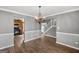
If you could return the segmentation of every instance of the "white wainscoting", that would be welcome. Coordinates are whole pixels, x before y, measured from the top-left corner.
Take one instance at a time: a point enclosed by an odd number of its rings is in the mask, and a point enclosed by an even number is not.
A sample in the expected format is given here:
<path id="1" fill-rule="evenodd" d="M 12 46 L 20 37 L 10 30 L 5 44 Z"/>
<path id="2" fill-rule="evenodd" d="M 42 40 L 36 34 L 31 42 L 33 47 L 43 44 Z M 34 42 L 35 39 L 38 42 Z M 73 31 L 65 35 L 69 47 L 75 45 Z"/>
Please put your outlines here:
<path id="1" fill-rule="evenodd" d="M 52 38 L 56 38 L 56 36 L 46 34 L 45 36 L 52 37 Z"/>
<path id="2" fill-rule="evenodd" d="M 68 46 L 72 48 L 79 49 L 79 34 L 67 33 L 60 32 L 56 32 L 57 36 L 57 41 L 56 39 L 57 43 Z"/>
<path id="3" fill-rule="evenodd" d="M 25 42 L 28 41 L 32 40 L 41 36 L 41 30 L 35 30 L 31 31 L 26 31 L 25 34 Z"/>
<path id="4" fill-rule="evenodd" d="M 14 34 L 12 33 L 9 33 L 5 34 L 0 34 L 0 50 L 3 49 L 7 48 L 11 46 L 13 46 L 13 44 Z"/>
<path id="5" fill-rule="evenodd" d="M 14 34 L 13 33 L 9 33 L 7 34 L 0 34 L 0 50 L 10 47 L 14 45 Z M 34 40 L 37 38 L 40 38 L 41 36 L 41 30 L 35 30 L 31 31 L 26 31 L 25 34 L 25 42 L 29 41 Z"/>

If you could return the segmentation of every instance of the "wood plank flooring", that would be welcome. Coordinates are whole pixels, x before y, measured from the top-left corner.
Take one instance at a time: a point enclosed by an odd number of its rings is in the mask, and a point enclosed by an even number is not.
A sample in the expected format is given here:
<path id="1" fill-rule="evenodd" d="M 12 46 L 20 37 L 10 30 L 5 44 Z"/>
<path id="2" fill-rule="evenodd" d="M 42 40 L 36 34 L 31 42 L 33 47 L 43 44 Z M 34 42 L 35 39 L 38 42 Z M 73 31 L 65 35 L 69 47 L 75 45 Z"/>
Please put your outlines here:
<path id="1" fill-rule="evenodd" d="M 40 38 L 30 41 L 27 42 L 22 44 L 20 47 L 16 47 L 16 46 L 5 49 L 6 51 L 7 49 L 8 53 L 79 53 L 79 50 L 73 49 L 66 46 L 62 45 L 56 43 L 56 39 L 51 37 L 46 36 L 41 38 Z M 4 51 L 4 50 L 3 49 L 3 51 Z"/>

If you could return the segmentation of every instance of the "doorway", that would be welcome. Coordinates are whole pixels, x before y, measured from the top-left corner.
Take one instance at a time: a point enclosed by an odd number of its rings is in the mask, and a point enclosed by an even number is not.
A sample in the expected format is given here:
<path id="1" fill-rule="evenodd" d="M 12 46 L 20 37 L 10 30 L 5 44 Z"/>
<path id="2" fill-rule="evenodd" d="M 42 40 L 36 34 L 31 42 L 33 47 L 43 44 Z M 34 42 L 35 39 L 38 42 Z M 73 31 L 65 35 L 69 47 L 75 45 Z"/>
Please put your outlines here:
<path id="1" fill-rule="evenodd" d="M 24 21 L 21 19 L 14 19 L 14 36 L 18 35 L 22 35 L 24 31 L 23 32 L 24 28 Z"/>
<path id="2" fill-rule="evenodd" d="M 23 43 L 24 43 L 25 39 L 24 26 L 24 19 L 20 18 L 16 19 L 14 19 L 14 44 L 15 50 L 19 50 L 17 49 L 20 48 Z"/>

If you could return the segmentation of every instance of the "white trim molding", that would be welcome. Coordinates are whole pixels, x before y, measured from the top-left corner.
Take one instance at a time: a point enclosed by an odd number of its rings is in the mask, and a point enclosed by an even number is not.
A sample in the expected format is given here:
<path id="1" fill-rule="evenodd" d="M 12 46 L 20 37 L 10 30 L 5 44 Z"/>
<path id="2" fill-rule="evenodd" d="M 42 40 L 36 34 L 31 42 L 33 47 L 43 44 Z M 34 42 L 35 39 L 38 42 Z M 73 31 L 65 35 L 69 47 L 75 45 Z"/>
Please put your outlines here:
<path id="1" fill-rule="evenodd" d="M 14 33 L 4 33 L 0 34 L 0 36 L 7 35 L 14 35 Z"/>
<path id="2" fill-rule="evenodd" d="M 28 14 L 27 14 L 15 11 L 9 9 L 1 8 L 0 9 L 0 10 L 8 12 L 14 13 L 22 15 L 29 16 L 34 18 L 36 17 Z M 68 10 L 61 12 L 50 15 L 45 16 L 45 18 L 48 17 L 58 15 L 66 13 L 73 12 L 79 10 L 79 8 L 75 8 L 77 9 Z"/>
<path id="3" fill-rule="evenodd" d="M 4 47 L 1 47 L 0 50 L 1 50 L 14 46 L 14 44 L 10 45 Z"/>
<path id="4" fill-rule="evenodd" d="M 12 39 L 13 39 L 14 36 L 14 33 L 3 33 L 3 34 L 0 34 L 0 37 L 3 37 L 5 41 L 7 38 L 4 37 L 8 35 L 9 36 L 12 35 L 13 36 Z M 0 47 L 0 50 L 14 46 L 13 42 L 12 42 L 12 44 L 9 45 L 10 44 Z M 1 39 L 0 40 L 3 42 Z M 5 44 L 4 42 L 3 44 Z M 14 41 L 12 40 L 12 41 Z M 2 44 L 1 45 L 2 45 Z"/>
<path id="5" fill-rule="evenodd" d="M 32 41 L 30 40 L 35 40 L 39 38 L 41 38 L 41 36 L 37 36 L 39 37 L 35 37 L 31 39 L 23 41 L 25 42 Z"/>
<path id="6" fill-rule="evenodd" d="M 37 36 L 39 37 L 35 37 L 31 39 L 23 41 L 26 42 L 38 39 L 39 38 L 41 38 L 41 36 Z M 8 48 L 14 46 L 14 44 L 10 45 L 4 47 L 1 47 L 0 50 L 2 50 L 6 48 Z"/>
<path id="7" fill-rule="evenodd" d="M 40 34 L 39 36 L 35 37 L 32 38 L 24 41 L 25 42 L 27 42 L 33 40 L 40 38 L 41 38 Z M 14 46 L 13 42 L 11 45 L 7 45 L 7 46 L 0 47 L 0 50 L 7 48 Z M 38 32 L 38 35 L 41 30 L 33 30 L 31 31 L 25 31 L 25 33 L 27 33 Z M 0 34 L 0 36 L 10 35 L 14 35 L 14 33 L 2 33 L 4 34 Z"/>
<path id="8" fill-rule="evenodd" d="M 54 16 L 66 13 L 77 11 L 79 10 L 79 8 L 74 9 L 61 12 L 54 14 L 46 16 L 45 19 L 47 17 Z"/>
<path id="9" fill-rule="evenodd" d="M 78 43 L 74 43 L 78 41 L 79 43 L 78 39 L 79 41 L 79 34 L 69 33 L 60 32 L 56 32 L 57 36 L 57 42 L 56 43 L 67 46 L 71 48 L 73 48 L 79 50 L 78 45 Z"/>
<path id="10" fill-rule="evenodd" d="M 33 30 L 29 31 L 25 31 L 25 33 L 36 32 L 41 32 L 41 30 Z"/>
<path id="11" fill-rule="evenodd" d="M 52 37 L 52 38 L 56 38 L 56 37 L 51 35 L 45 34 L 45 36 Z"/>
<path id="12" fill-rule="evenodd" d="M 30 31 L 25 31 L 25 38 L 26 38 L 25 41 L 25 42 L 29 41 L 34 40 L 41 37 L 41 33 L 40 35 L 41 30 L 34 30 Z M 29 37 L 28 33 L 32 33 L 32 36 L 34 32 L 35 34 L 33 37 L 29 38 L 28 39 L 28 35 Z M 27 36 L 27 37 L 26 37 L 26 36 Z"/>
<path id="13" fill-rule="evenodd" d="M 0 10 L 12 13 L 23 15 L 33 17 L 34 19 L 34 16 L 23 13 L 11 10 L 3 8 L 0 8 Z"/>
<path id="14" fill-rule="evenodd" d="M 57 33 L 62 34 L 71 35 L 75 36 L 79 36 L 79 34 L 70 33 L 60 32 L 56 32 L 57 35 Z"/>
<path id="15" fill-rule="evenodd" d="M 59 42 L 55 42 L 58 44 L 66 46 L 74 49 L 79 50 L 79 48 L 71 46 L 67 44 Z"/>

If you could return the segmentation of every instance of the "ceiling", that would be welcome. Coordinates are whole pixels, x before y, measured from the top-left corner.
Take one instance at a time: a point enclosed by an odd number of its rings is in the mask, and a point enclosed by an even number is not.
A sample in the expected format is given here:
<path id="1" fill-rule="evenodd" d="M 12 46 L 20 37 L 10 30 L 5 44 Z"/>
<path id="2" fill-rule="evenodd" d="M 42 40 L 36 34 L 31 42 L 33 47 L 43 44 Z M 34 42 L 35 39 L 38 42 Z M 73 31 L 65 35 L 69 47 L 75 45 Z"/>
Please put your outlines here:
<path id="1" fill-rule="evenodd" d="M 9 12 L 10 11 L 11 12 L 18 13 L 31 16 L 34 17 L 38 15 L 38 9 L 39 11 L 38 6 L 0 6 L 0 10 L 4 10 Z M 70 10 L 77 9 L 79 9 L 79 6 L 42 6 L 41 10 L 42 16 L 46 16 L 44 17 L 52 15 L 63 12 Z"/>

